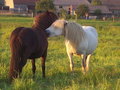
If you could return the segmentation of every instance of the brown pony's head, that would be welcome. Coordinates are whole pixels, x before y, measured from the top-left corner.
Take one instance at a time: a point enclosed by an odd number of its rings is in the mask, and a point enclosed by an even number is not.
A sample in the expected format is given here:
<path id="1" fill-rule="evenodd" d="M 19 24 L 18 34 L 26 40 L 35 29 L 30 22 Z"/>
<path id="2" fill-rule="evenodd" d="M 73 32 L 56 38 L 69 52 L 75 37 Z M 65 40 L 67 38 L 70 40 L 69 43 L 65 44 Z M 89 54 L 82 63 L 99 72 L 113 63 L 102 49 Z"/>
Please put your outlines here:
<path id="1" fill-rule="evenodd" d="M 58 19 L 57 15 L 56 14 L 52 12 L 46 11 L 46 12 L 38 14 L 39 15 L 35 16 L 33 27 L 34 28 L 40 29 L 41 31 L 41 29 L 44 30 L 48 28 L 52 23 Z"/>

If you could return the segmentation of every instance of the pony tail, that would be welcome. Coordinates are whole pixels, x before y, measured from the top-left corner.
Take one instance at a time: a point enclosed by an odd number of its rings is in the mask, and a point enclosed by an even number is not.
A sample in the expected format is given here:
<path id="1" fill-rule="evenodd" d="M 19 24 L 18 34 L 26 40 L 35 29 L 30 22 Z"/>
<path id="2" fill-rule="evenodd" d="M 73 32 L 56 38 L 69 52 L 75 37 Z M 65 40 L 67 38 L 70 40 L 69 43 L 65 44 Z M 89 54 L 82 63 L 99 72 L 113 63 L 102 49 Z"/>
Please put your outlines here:
<path id="1" fill-rule="evenodd" d="M 20 66 L 21 68 L 21 63 L 20 63 L 22 59 L 22 50 L 23 52 L 22 44 L 18 35 L 18 33 L 19 33 L 21 29 L 19 27 L 19 30 L 17 29 L 19 32 L 15 31 L 12 33 L 10 40 L 11 53 L 12 53 L 11 57 L 10 66 L 9 75 L 10 79 L 16 78 L 19 74 L 21 71 Z"/>

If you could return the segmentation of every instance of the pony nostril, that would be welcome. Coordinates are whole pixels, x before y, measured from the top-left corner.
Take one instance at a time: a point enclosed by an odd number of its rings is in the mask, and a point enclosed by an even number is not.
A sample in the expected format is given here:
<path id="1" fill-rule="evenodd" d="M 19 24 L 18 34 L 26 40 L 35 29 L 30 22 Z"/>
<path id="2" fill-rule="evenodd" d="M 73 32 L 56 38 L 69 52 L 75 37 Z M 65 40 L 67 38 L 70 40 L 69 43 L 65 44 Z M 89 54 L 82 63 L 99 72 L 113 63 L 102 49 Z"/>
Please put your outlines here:
<path id="1" fill-rule="evenodd" d="M 49 38 L 50 35 L 50 31 L 49 30 L 45 30 L 46 33 Z"/>
<path id="2" fill-rule="evenodd" d="M 44 31 L 47 33 L 51 33 L 50 32 L 48 29 Z"/>

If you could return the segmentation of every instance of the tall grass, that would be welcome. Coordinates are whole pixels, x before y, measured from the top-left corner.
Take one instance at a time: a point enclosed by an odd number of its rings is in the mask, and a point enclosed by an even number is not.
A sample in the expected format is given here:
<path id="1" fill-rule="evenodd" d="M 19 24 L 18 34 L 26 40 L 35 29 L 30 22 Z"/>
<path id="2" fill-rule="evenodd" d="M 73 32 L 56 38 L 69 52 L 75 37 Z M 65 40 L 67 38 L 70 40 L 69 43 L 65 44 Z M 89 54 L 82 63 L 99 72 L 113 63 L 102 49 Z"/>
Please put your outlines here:
<path id="1" fill-rule="evenodd" d="M 36 72 L 36 76 L 34 79 L 32 78 L 31 61 L 29 60 L 24 68 L 20 78 L 16 79 L 12 82 L 8 82 L 8 75 L 9 67 L 10 55 L 9 38 L 11 33 L 15 28 L 20 26 L 31 27 L 32 25 L 32 18 L 18 17 L 0 17 L 0 27 L 1 25 L 0 32 L 0 89 L 3 90 L 97 90 L 120 90 L 120 23 L 116 22 L 105 21 L 85 20 L 78 20 L 78 24 L 79 23 L 83 25 L 90 25 L 96 27 L 97 30 L 99 34 L 99 44 L 90 61 L 90 71 L 85 75 L 82 73 L 81 68 L 81 58 L 79 57 L 74 57 L 75 68 L 75 72 L 74 73 L 70 72 L 69 65 L 69 60 L 66 51 L 64 43 L 64 37 L 61 36 L 59 37 L 48 38 L 49 43 L 48 54 L 46 64 L 46 79 L 42 78 L 41 71 L 41 63 L 40 59 L 36 59 L 36 65 L 37 69 Z"/>

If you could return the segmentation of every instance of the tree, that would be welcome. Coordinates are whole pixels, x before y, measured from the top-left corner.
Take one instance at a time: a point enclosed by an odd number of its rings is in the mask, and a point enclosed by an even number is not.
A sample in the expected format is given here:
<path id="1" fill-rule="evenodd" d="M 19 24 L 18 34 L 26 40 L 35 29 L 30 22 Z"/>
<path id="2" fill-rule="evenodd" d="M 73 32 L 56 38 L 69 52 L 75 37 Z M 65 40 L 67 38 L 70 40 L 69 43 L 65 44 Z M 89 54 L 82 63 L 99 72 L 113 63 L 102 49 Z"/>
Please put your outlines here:
<path id="1" fill-rule="evenodd" d="M 62 18 L 66 19 L 67 15 L 68 15 L 66 10 L 62 9 L 60 11 L 60 18 Z"/>
<path id="2" fill-rule="evenodd" d="M 88 6 L 84 5 L 79 5 L 76 10 L 76 12 L 78 16 L 78 17 L 82 16 L 86 16 L 84 15 L 89 12 L 89 10 Z"/>
<path id="3" fill-rule="evenodd" d="M 2 5 L 4 5 L 4 0 L 0 0 L 0 5 L 4 6 Z"/>
<path id="4" fill-rule="evenodd" d="M 35 11 L 44 11 L 49 10 L 54 11 L 55 9 L 53 2 L 53 0 L 38 0 L 36 3 L 35 9 L 37 10 Z"/>
<path id="5" fill-rule="evenodd" d="M 102 5 L 102 2 L 99 0 L 92 0 L 91 4 L 95 6 L 100 5 Z"/>

